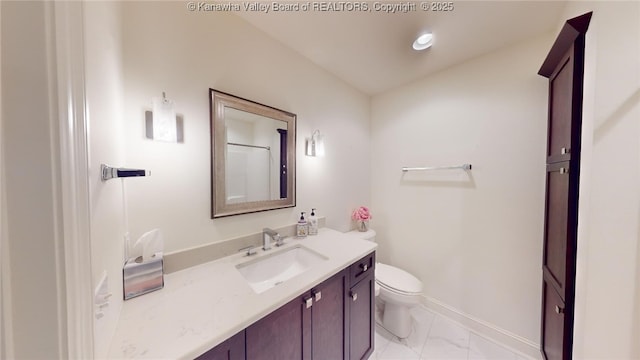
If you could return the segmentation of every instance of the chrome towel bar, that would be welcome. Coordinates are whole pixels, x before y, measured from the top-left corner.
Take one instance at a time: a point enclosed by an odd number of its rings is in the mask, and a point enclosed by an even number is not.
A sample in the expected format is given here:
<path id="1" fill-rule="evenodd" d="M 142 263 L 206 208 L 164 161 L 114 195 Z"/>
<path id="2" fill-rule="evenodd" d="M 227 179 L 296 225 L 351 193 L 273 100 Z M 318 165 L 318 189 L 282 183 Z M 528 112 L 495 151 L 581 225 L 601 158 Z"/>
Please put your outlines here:
<path id="1" fill-rule="evenodd" d="M 471 170 L 473 165 L 469 164 L 461 164 L 463 165 L 450 166 L 428 167 L 403 167 L 402 170 L 403 172 L 414 171 L 435 170 L 439 170 L 454 169 Z"/>
<path id="2" fill-rule="evenodd" d="M 245 147 L 256 148 L 265 149 L 270 151 L 270 147 L 268 146 L 263 146 L 247 144 L 237 143 L 231 142 L 227 142 L 228 145 L 231 145 Z"/>
<path id="3" fill-rule="evenodd" d="M 101 177 L 102 181 L 104 181 L 115 178 L 133 177 L 144 176 L 150 176 L 150 171 L 142 169 L 115 168 L 101 163 Z"/>

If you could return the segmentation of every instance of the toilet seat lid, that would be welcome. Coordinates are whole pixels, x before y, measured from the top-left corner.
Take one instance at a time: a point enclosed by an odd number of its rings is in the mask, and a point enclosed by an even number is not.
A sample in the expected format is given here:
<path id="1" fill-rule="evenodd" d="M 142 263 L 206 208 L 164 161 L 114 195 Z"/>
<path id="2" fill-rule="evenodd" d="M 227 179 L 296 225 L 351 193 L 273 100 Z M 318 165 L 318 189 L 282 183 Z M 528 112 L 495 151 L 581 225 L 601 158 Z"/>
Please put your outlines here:
<path id="1" fill-rule="evenodd" d="M 388 265 L 380 263 L 377 263 L 375 273 L 377 283 L 378 282 L 384 287 L 392 289 L 404 293 L 421 293 L 423 285 L 421 281 L 411 274 L 401 269 Z"/>

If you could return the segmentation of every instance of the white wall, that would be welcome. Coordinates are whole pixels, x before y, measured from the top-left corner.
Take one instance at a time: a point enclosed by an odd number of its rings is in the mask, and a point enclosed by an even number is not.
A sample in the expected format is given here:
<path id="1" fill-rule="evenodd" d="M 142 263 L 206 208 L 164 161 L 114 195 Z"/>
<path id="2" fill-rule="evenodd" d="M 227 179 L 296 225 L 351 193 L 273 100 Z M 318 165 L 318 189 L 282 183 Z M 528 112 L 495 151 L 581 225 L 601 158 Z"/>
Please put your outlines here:
<path id="1" fill-rule="evenodd" d="M 6 240 L 2 250 L 11 260 L 9 271 L 11 288 L 2 294 L 10 296 L 12 322 L 10 331 L 13 336 L 11 346 L 14 358 L 66 358 L 65 293 L 64 281 L 60 277 L 64 264 L 61 236 L 62 222 L 60 217 L 59 148 L 56 112 L 56 84 L 52 61 L 53 56 L 50 36 L 52 32 L 52 4 L 45 2 L 1 2 L 2 11 L 1 52 L 2 122 L 3 181 L 6 192 L 3 207 L 2 230 Z M 7 265 L 3 262 L 3 275 L 6 275 Z"/>
<path id="2" fill-rule="evenodd" d="M 100 163 L 117 166 L 124 164 L 124 150 L 122 105 L 123 91 L 121 17 L 120 2 L 85 2 L 84 6 L 85 28 L 85 56 L 86 98 L 88 110 L 89 142 L 90 192 L 92 270 L 93 286 L 97 286 L 105 271 L 108 275 L 109 291 L 115 295 L 110 298 L 110 306 L 103 309 L 104 317 L 94 320 L 94 353 L 98 359 L 106 357 L 109 345 L 115 329 L 122 304 L 123 237 L 125 233 L 123 201 L 123 185 L 121 180 L 101 181 Z"/>
<path id="3" fill-rule="evenodd" d="M 131 233 L 133 240 L 152 228 L 161 228 L 165 235 L 165 250 L 174 251 L 260 231 L 264 226 L 277 227 L 294 223 L 300 212 L 316 207 L 320 216 L 327 216 L 327 226 L 344 231 L 351 227 L 349 212 L 357 206 L 370 203 L 369 98 L 267 36 L 235 15 L 228 13 L 188 12 L 184 2 L 124 3 L 124 97 L 126 165 L 151 170 L 151 177 L 126 180 Z M 211 220 L 209 87 L 297 114 L 297 207 Z M 152 97 L 160 96 L 162 91 L 174 102 L 177 113 L 184 115 L 184 144 L 166 143 L 144 139 L 144 110 L 150 109 Z M 316 128 L 326 135 L 327 156 L 323 158 L 309 158 L 304 155 L 304 139 Z"/>
<path id="4" fill-rule="evenodd" d="M 639 359 L 640 355 L 640 224 L 640 141 L 640 2 L 627 2 L 569 2 L 562 21 L 589 11 L 594 12 L 587 36 L 586 44 L 582 166 L 581 171 L 575 328 L 574 333 L 574 357 L 581 359 Z"/>
<path id="5" fill-rule="evenodd" d="M 378 232 L 379 260 L 407 270 L 422 280 L 427 303 L 441 304 L 457 313 L 525 341 L 529 353 L 536 353 L 535 347 L 539 342 L 542 239 L 543 230 L 547 83 L 537 72 L 553 41 L 550 34 L 469 61 L 372 98 L 372 226 Z M 402 166 L 430 166 L 453 165 L 471 162 L 473 169 L 468 173 L 458 170 L 401 173 Z"/>

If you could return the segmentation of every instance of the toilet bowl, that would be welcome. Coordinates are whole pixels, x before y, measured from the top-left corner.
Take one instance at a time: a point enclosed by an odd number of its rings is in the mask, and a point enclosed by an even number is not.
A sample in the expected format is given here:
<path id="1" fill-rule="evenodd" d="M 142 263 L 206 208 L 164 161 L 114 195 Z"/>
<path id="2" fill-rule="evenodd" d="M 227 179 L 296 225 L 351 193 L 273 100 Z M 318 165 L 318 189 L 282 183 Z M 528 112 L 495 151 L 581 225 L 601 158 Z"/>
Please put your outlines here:
<path id="1" fill-rule="evenodd" d="M 391 333 L 401 338 L 405 338 L 409 336 L 412 326 L 412 319 L 410 313 L 410 308 L 420 303 L 420 296 L 422 292 L 423 285 L 421 281 L 411 274 L 403 270 L 396 267 L 378 262 L 375 267 L 376 289 L 376 294 L 383 303 L 384 307 L 382 313 L 382 326 Z M 350 232 L 349 234 L 370 241 L 375 241 L 375 231 L 369 230 L 365 232 L 355 231 Z"/>

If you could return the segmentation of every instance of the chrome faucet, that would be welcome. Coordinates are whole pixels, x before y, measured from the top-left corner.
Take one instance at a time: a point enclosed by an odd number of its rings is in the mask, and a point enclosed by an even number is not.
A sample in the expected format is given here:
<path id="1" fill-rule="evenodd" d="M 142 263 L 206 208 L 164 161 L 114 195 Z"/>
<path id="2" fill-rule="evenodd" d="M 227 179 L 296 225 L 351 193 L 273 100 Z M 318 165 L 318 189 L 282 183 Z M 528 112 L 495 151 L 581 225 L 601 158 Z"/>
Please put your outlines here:
<path id="1" fill-rule="evenodd" d="M 263 250 L 270 250 L 271 248 L 271 241 L 272 239 L 278 241 L 280 241 L 280 235 L 275 231 L 269 228 L 263 228 Z"/>

